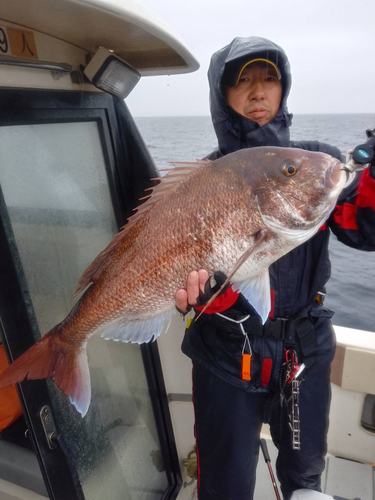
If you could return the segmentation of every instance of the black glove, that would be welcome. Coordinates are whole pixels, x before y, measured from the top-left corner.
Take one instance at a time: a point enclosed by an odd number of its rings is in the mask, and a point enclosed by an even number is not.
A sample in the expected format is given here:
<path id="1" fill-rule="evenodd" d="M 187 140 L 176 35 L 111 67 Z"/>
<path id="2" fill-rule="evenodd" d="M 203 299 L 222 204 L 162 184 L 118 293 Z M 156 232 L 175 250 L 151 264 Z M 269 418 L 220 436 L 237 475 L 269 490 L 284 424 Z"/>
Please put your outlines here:
<path id="1" fill-rule="evenodd" d="M 213 276 L 217 284 L 211 287 L 211 279 L 209 278 L 206 283 L 204 292 L 200 291 L 198 300 L 196 305 L 199 306 L 203 305 L 217 292 L 227 279 L 226 275 L 220 271 L 216 271 Z M 231 285 L 229 281 L 220 293 L 219 296 L 228 290 Z"/>
<path id="2" fill-rule="evenodd" d="M 197 306 L 203 305 L 216 293 L 226 280 L 227 276 L 220 271 L 214 272 L 214 278 L 216 282 L 215 286 L 211 287 L 210 283 L 210 279 L 206 282 L 205 289 L 204 293 L 200 292 L 198 301 Z M 243 314 L 249 314 L 252 316 L 260 316 L 257 312 L 246 299 L 241 293 L 239 293 L 238 300 L 229 310 L 239 311 Z M 231 285 L 229 281 L 228 283 L 220 293 L 219 296 L 226 292 Z"/>
<path id="3" fill-rule="evenodd" d="M 206 282 L 204 292 L 200 290 L 197 298 L 197 302 L 195 306 L 188 305 L 188 308 L 186 312 L 182 312 L 176 305 L 176 308 L 181 315 L 185 316 L 193 307 L 197 306 L 201 306 L 205 304 L 220 288 L 226 280 L 227 276 L 220 271 L 214 272 L 214 277 L 216 284 L 211 288 L 211 281 L 210 277 Z M 219 295 L 223 294 L 231 285 L 229 282 L 220 293 Z"/>

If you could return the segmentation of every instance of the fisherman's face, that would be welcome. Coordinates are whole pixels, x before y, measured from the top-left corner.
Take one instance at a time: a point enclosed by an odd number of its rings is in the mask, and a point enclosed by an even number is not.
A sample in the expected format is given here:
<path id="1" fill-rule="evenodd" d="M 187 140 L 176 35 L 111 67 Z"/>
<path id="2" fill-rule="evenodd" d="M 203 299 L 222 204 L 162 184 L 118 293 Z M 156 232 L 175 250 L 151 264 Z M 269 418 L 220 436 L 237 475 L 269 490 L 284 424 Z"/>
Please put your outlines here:
<path id="1" fill-rule="evenodd" d="M 279 109 L 282 95 L 282 86 L 275 69 L 272 65 L 260 62 L 256 62 L 251 64 L 244 69 L 240 77 L 238 84 L 234 87 L 226 87 L 226 98 L 227 102 L 232 109 L 241 115 L 263 126 L 275 117 Z"/>

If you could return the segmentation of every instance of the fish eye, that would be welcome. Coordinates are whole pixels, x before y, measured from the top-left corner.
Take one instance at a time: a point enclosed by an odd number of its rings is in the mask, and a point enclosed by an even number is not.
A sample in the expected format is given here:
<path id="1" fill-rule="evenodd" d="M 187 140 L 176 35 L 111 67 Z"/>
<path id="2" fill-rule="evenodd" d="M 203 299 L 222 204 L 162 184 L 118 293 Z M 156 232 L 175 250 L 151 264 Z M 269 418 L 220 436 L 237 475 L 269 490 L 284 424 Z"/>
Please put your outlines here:
<path id="1" fill-rule="evenodd" d="M 284 163 L 283 170 L 284 174 L 289 177 L 294 176 L 297 172 L 297 166 L 292 162 L 289 161 Z"/>

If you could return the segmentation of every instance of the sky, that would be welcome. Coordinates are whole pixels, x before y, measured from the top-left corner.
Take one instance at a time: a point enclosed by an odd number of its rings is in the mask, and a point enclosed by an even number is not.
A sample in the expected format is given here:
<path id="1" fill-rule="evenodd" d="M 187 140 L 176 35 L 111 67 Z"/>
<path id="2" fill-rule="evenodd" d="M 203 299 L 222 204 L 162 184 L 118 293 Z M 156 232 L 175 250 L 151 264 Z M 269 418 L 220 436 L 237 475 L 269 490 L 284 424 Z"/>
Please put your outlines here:
<path id="1" fill-rule="evenodd" d="M 289 102 L 289 111 L 297 114 L 308 113 L 375 113 L 375 0 L 190 0 L 183 2 L 172 0 L 138 0 L 138 2 L 168 23 L 178 35 L 181 40 L 200 63 L 200 69 L 194 73 L 169 76 L 143 77 L 126 101 L 134 116 L 196 116 L 209 115 L 209 92 L 207 80 L 207 72 L 211 55 L 217 50 L 228 44 L 236 36 L 260 36 L 271 39 L 284 49 L 291 63 L 293 81 Z"/>

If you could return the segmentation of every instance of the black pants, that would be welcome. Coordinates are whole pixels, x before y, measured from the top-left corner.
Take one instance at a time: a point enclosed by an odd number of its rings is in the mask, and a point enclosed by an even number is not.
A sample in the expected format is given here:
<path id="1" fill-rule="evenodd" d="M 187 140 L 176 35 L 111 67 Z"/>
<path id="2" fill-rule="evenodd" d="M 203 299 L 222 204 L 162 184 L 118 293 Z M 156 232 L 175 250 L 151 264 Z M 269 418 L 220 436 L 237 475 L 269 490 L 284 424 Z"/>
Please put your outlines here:
<path id="1" fill-rule="evenodd" d="M 284 499 L 288 500 L 294 490 L 305 488 L 320 491 L 320 478 L 324 469 L 330 400 L 331 395 L 329 378 L 330 366 L 334 352 L 334 336 L 329 320 L 324 320 L 317 330 L 318 354 L 315 361 L 300 388 L 301 451 L 293 450 L 291 444 L 291 434 L 286 416 L 278 403 L 278 396 L 275 392 L 265 393 L 249 393 L 224 381 L 199 363 L 195 362 L 193 370 L 193 394 L 196 424 L 195 428 L 197 443 L 199 475 L 198 484 L 198 500 L 252 500 L 255 484 L 255 477 L 259 451 L 259 436 L 263 420 L 269 421 L 273 440 L 279 451 L 276 467 Z"/>

